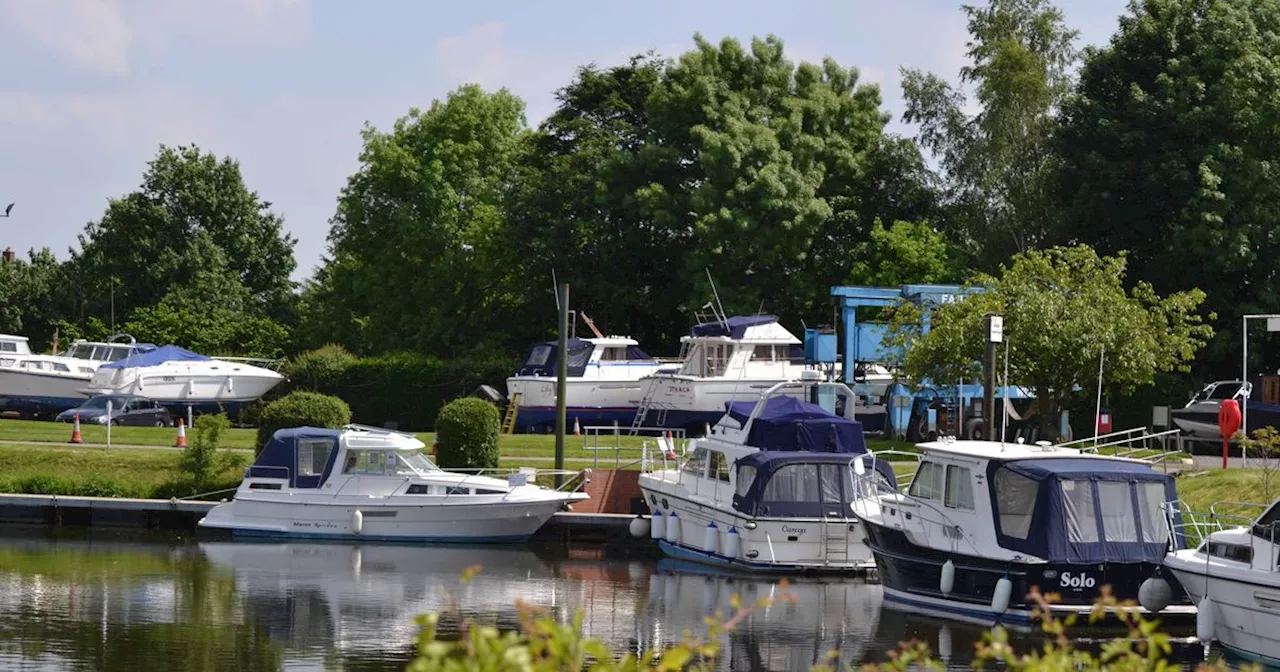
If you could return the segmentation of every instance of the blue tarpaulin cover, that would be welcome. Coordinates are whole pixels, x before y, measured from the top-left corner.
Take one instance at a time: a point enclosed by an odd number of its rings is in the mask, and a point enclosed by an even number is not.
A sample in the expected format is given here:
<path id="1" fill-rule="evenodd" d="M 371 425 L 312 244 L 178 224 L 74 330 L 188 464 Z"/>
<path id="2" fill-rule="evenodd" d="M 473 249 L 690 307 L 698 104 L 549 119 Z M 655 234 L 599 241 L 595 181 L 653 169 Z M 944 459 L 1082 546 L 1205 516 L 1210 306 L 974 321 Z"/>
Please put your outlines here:
<path id="1" fill-rule="evenodd" d="M 108 369 L 120 369 L 138 367 L 153 366 L 170 361 L 207 361 L 212 358 L 185 349 L 175 345 L 167 345 L 140 354 L 134 353 L 123 359 L 103 365 L 99 368 Z"/>
<path id="2" fill-rule="evenodd" d="M 773 323 L 777 321 L 776 316 L 768 315 L 758 315 L 756 316 L 732 316 L 723 321 L 715 321 L 696 324 L 690 329 L 690 336 L 697 337 L 710 337 L 725 336 L 735 339 L 740 339 L 744 337 L 746 328 Z"/>
<path id="3" fill-rule="evenodd" d="M 318 488 L 327 478 L 332 471 L 337 454 L 338 442 L 342 430 L 311 427 L 296 427 L 277 430 L 259 454 L 247 474 L 251 477 L 274 478 L 289 478 L 291 488 Z M 308 439 L 329 442 L 329 452 L 322 474 L 301 475 L 297 459 L 297 444 L 300 439 Z"/>
<path id="4" fill-rule="evenodd" d="M 759 416 L 755 418 L 748 433 L 747 444 L 765 451 L 804 451 L 860 454 L 867 451 L 860 423 L 831 414 L 820 406 L 804 402 L 789 396 L 775 396 L 768 399 Z M 756 402 L 726 402 L 726 409 L 729 415 L 740 423 L 745 423 L 755 408 Z"/>
<path id="5" fill-rule="evenodd" d="M 1040 557 L 1050 562 L 1089 563 L 1115 562 L 1124 563 L 1161 563 L 1167 550 L 1168 527 L 1159 506 L 1177 501 L 1174 477 L 1155 471 L 1146 463 L 1085 457 L 1003 460 L 992 460 L 988 466 L 988 486 L 997 509 L 995 520 L 998 541 L 1002 547 Z M 1031 508 L 1031 519 L 1017 531 L 1003 529 L 1017 524 L 1017 519 L 1003 520 L 1009 512 Z M 1021 478 L 1002 476 L 1000 471 L 1009 471 Z M 1183 546 L 1180 532 L 1174 546 Z M 1034 487 L 1034 505 L 1029 501 Z"/>

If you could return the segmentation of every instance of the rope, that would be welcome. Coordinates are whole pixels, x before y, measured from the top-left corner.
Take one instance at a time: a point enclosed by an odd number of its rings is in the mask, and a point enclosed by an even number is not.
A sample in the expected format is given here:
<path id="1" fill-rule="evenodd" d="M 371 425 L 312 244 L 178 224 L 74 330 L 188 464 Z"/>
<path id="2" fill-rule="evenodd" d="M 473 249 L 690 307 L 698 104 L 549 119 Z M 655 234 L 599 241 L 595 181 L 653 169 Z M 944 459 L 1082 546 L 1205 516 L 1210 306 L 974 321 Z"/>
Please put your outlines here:
<path id="1" fill-rule="evenodd" d="M 236 491 L 239 487 L 235 487 L 209 492 L 178 498 L 171 498 L 171 501 L 181 501 L 194 499 L 210 495 L 214 495 L 223 493 Z"/>

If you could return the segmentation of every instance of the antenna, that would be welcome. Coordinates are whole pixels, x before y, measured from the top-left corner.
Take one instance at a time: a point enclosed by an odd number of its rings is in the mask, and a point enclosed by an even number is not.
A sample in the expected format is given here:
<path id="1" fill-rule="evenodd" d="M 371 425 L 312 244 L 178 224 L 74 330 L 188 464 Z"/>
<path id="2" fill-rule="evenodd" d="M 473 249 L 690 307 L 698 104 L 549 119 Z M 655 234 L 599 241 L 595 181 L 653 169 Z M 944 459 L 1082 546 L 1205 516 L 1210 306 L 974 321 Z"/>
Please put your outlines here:
<path id="1" fill-rule="evenodd" d="M 722 323 L 726 323 L 726 316 L 711 274 L 708 266 L 704 269 L 706 273 L 712 289 L 714 299 L 719 311 L 719 319 Z"/>

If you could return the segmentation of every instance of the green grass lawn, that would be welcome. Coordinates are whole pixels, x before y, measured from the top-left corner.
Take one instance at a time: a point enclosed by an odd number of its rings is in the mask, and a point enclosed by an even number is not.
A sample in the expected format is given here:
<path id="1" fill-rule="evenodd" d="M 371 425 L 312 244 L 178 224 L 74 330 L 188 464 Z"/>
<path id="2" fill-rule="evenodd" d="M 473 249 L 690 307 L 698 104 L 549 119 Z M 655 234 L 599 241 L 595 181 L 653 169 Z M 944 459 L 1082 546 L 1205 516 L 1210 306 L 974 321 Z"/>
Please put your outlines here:
<path id="1" fill-rule="evenodd" d="M 72 434 L 72 425 L 68 423 L 6 419 L 0 419 L 0 441 L 15 441 L 62 444 L 67 443 Z M 177 435 L 177 428 L 133 427 L 112 427 L 111 432 L 112 444 L 155 446 L 173 446 Z M 253 449 L 256 437 L 256 429 L 233 428 L 224 433 L 223 447 L 234 449 Z M 81 422 L 82 440 L 87 443 L 106 443 L 106 426 Z M 187 428 L 188 441 L 191 429 Z"/>

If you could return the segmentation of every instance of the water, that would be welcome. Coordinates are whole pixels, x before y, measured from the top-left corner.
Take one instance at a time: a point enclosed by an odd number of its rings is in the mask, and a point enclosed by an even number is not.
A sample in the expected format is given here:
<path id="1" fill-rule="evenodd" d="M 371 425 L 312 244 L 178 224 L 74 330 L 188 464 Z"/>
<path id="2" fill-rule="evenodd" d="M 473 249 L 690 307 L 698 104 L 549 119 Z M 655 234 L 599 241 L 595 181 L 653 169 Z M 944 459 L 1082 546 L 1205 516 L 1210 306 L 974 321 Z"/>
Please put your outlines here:
<path id="1" fill-rule="evenodd" d="M 72 670 L 401 670 L 413 656 L 417 614 L 457 608 L 460 615 L 514 628 L 516 600 L 545 608 L 556 618 L 568 623 L 577 609 L 584 610 L 584 629 L 620 649 L 640 649 L 679 641 L 686 630 L 701 634 L 705 615 L 730 612 L 730 596 L 737 593 L 746 604 L 784 591 L 776 579 L 724 578 L 685 564 L 602 558 L 598 551 L 557 547 L 426 547 L 324 543 L 264 543 L 195 541 L 178 537 L 88 532 L 55 536 L 46 531 L 0 528 L 0 669 Z M 850 580 L 793 581 L 784 589 L 793 597 L 752 614 L 722 640 L 722 670 L 806 670 L 830 651 L 840 651 L 843 661 L 857 664 L 881 659 L 902 640 L 917 639 L 948 655 L 951 665 L 965 666 L 986 629 L 907 613 L 882 602 L 878 584 Z M 1174 655 L 1188 665 L 1202 658 L 1200 645 L 1177 644 Z M 1017 647 L 1030 649 L 1043 641 L 1037 634 L 1013 634 Z M 484 568 L 468 585 L 460 581 L 465 568 L 479 564 Z M 442 618 L 445 629 L 456 632 L 457 616 Z"/>

